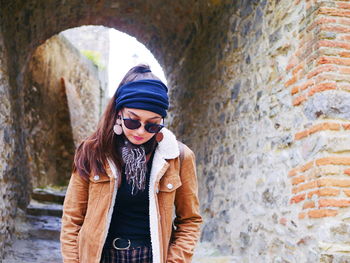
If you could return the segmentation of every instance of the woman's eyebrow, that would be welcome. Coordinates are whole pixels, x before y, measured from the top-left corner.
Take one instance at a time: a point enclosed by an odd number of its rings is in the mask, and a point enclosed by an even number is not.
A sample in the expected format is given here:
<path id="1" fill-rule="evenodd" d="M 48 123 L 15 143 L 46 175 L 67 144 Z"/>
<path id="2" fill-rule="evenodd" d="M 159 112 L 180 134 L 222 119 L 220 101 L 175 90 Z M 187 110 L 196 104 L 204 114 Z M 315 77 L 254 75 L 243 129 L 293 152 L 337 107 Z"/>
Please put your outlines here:
<path id="1" fill-rule="evenodd" d="M 133 115 L 138 118 L 140 118 L 137 114 L 133 112 L 128 110 L 128 114 L 129 113 Z M 158 116 L 153 117 L 146 120 L 149 120 L 162 118 Z"/>

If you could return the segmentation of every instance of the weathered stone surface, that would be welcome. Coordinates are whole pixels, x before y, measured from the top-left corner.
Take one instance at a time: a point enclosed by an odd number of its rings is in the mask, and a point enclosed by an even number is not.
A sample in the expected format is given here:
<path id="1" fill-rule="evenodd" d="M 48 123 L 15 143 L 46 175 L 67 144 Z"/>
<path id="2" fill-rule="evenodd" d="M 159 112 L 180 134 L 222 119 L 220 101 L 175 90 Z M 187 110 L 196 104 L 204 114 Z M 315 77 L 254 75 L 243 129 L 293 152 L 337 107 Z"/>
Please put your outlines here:
<path id="1" fill-rule="evenodd" d="M 306 102 L 304 109 L 305 116 L 307 116 L 310 120 L 314 120 L 318 118 L 338 118 L 347 120 L 350 119 L 350 94 L 344 91 L 342 92 L 327 91 L 316 94 Z"/>
<path id="2" fill-rule="evenodd" d="M 37 49 L 31 58 L 25 80 L 25 103 L 24 107 L 25 113 L 24 125 L 27 142 L 26 148 L 29 160 L 28 160 L 33 187 L 40 187 L 52 184 L 66 184 L 70 176 L 75 147 L 92 132 L 96 126 L 100 112 L 101 92 L 97 70 L 89 60 L 84 57 L 62 36 L 54 36 Z"/>
<path id="3" fill-rule="evenodd" d="M 18 210 L 22 209 L 26 206 L 28 198 L 26 175 L 26 166 L 23 160 L 23 151 L 18 147 L 23 146 L 22 138 L 19 136 L 18 119 L 16 115 L 13 111 L 15 107 L 13 99 L 13 93 L 10 88 L 8 68 L 8 55 L 4 44 L 2 32 L 2 27 L 0 24 L 0 143 L 1 147 L 0 156 L 0 262 L 4 252 L 5 246 L 9 245 L 15 229 L 15 221 Z"/>
<path id="4" fill-rule="evenodd" d="M 101 95 L 100 94 L 99 116 L 100 116 L 107 103 L 106 99 L 106 95 L 108 87 L 108 70 L 110 49 L 109 30 L 111 29 L 101 26 L 81 26 L 81 27 L 69 29 L 62 32 L 61 34 L 66 38 L 83 54 L 87 52 L 95 56 L 96 61 L 97 65 L 95 65 L 98 69 L 98 73 L 100 85 L 100 89 Z"/>

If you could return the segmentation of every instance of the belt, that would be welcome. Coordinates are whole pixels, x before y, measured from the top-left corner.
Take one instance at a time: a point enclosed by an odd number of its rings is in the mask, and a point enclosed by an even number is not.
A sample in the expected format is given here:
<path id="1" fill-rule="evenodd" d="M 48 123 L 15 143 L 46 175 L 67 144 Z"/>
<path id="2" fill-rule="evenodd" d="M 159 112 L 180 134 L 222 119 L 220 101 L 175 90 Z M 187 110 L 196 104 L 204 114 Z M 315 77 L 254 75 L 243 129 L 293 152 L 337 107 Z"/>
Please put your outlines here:
<path id="1" fill-rule="evenodd" d="M 151 246 L 151 242 L 150 239 L 138 239 L 140 240 L 134 239 L 132 239 L 117 237 L 115 238 L 109 238 L 106 240 L 105 247 L 109 248 L 113 248 L 117 250 L 126 250 L 130 248 L 140 247 L 145 246 Z"/>

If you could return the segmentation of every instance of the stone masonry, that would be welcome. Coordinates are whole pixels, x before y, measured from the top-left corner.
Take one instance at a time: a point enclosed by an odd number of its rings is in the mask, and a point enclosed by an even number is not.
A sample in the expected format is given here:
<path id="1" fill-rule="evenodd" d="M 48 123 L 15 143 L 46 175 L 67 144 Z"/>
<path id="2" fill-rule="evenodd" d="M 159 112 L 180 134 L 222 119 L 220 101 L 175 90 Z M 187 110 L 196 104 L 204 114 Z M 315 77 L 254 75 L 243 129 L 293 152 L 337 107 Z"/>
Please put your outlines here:
<path id="1" fill-rule="evenodd" d="M 33 188 L 51 185 L 66 185 L 70 177 L 73 158 L 75 149 L 83 139 L 90 135 L 97 124 L 99 116 L 101 100 L 104 94 L 101 90 L 97 68 L 75 48 L 70 44 L 64 36 L 60 35 L 51 38 L 35 50 L 29 63 L 28 69 L 25 75 L 24 108 L 24 129 L 26 140 L 26 151 L 28 156 L 29 172 Z"/>
<path id="2" fill-rule="evenodd" d="M 0 230 L 10 234 L 13 228 L 16 208 L 26 204 L 26 194 L 18 190 L 28 181 L 27 162 L 22 156 L 26 138 L 22 128 L 23 104 L 23 80 L 29 58 L 34 50 L 48 38 L 66 29 L 83 25 L 102 25 L 129 33 L 147 46 L 163 66 L 171 91 L 170 117 L 165 122 L 196 153 L 201 209 L 205 221 L 200 241 L 241 262 L 350 262 L 349 230 L 350 200 L 350 142 L 349 138 L 350 122 L 349 100 L 350 64 L 350 5 L 348 1 L 328 0 L 241 0 L 171 1 L 167 0 L 131 1 L 106 0 L 94 1 L 26 1 L 18 0 L 7 2 L 0 0 L 0 75 L 1 106 L 0 121 L 2 130 L 0 139 L 5 149 L 0 161 L 0 193 L 6 195 L 0 206 Z M 0 254 L 11 239 L 0 239 Z M 13 163 L 12 155 L 19 159 Z M 8 199 L 13 205 L 7 206 Z"/>

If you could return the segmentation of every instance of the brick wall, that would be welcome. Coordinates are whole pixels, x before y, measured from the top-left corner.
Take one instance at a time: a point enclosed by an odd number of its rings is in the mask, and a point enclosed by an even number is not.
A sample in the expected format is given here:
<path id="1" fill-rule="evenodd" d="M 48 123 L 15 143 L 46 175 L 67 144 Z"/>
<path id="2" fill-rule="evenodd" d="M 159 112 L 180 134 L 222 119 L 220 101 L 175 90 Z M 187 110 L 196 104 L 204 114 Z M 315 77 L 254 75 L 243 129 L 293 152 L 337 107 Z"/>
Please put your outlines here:
<path id="1" fill-rule="evenodd" d="M 307 25 L 301 37 L 301 42 L 286 68 L 291 77 L 284 85 L 291 90 L 293 98 L 293 106 L 298 107 L 304 107 L 305 114 L 311 122 L 308 126 L 302 128 L 293 136 L 302 149 L 310 148 L 310 140 L 324 141 L 321 148 L 308 157 L 306 162 L 291 170 L 289 174 L 293 186 L 291 202 L 297 204 L 301 209 L 299 218 L 315 218 L 335 216 L 343 212 L 344 208 L 349 207 L 350 201 L 348 191 L 350 184 L 348 173 L 350 162 L 348 134 L 349 126 L 349 105 L 347 107 L 349 86 L 350 46 L 348 42 L 350 30 L 350 3 L 342 1 L 325 1 L 321 2 L 308 2 L 306 6 L 309 13 L 313 12 L 313 20 Z"/>

